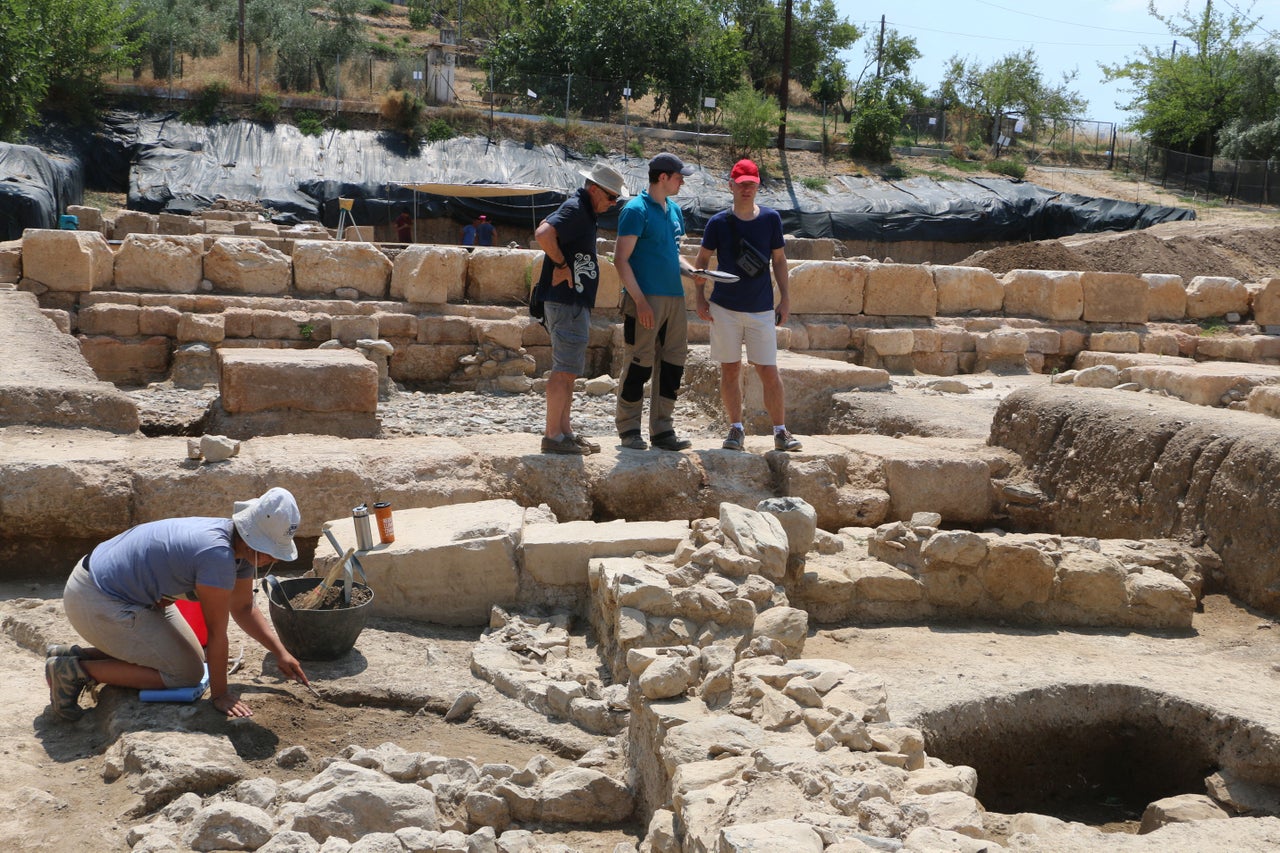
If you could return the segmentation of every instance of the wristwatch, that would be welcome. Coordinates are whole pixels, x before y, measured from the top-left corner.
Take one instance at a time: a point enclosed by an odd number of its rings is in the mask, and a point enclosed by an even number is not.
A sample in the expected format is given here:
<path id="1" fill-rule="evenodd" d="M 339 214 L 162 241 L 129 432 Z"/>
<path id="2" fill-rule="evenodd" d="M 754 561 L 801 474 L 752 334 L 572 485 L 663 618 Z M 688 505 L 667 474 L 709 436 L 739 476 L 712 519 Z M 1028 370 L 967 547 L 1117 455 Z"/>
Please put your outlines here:
<path id="1" fill-rule="evenodd" d="M 557 263 L 553 263 L 553 266 L 557 269 L 563 269 L 568 267 L 567 259 Z"/>

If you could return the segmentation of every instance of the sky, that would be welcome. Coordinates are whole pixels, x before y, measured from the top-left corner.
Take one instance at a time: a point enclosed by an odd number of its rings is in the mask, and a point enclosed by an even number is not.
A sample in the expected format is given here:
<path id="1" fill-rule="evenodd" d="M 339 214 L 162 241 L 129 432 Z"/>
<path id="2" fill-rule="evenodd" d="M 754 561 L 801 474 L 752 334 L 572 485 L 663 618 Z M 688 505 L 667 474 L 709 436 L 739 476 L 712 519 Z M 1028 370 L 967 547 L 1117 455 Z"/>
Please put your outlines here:
<path id="1" fill-rule="evenodd" d="M 1116 105 L 1127 103 L 1126 82 L 1103 83 L 1099 64 L 1116 65 L 1139 56 L 1142 45 L 1167 53 L 1176 39 L 1147 9 L 1147 0 L 1074 0 L 1033 4 L 1023 0 L 901 0 L 877 5 L 860 0 L 835 0 L 839 14 L 869 34 L 841 56 L 848 62 L 850 77 L 856 77 L 865 64 L 863 49 L 869 37 L 874 45 L 883 14 L 886 28 L 914 38 L 923 56 L 913 65 L 913 76 L 925 84 L 926 92 L 932 93 L 942 78 L 949 57 L 958 54 L 985 67 L 1006 55 L 1034 47 L 1043 79 L 1055 83 L 1072 68 L 1079 72 L 1070 86 L 1090 103 L 1083 118 L 1124 123 L 1132 116 Z M 1231 8 L 1262 19 L 1250 40 L 1267 39 L 1267 31 L 1280 37 L 1280 0 L 1259 0 L 1250 7 L 1249 0 L 1213 0 L 1216 8 L 1229 15 Z M 1184 0 L 1157 0 L 1157 9 L 1166 16 L 1175 16 L 1184 7 Z M 1194 14 L 1203 12 L 1204 0 L 1189 0 Z"/>

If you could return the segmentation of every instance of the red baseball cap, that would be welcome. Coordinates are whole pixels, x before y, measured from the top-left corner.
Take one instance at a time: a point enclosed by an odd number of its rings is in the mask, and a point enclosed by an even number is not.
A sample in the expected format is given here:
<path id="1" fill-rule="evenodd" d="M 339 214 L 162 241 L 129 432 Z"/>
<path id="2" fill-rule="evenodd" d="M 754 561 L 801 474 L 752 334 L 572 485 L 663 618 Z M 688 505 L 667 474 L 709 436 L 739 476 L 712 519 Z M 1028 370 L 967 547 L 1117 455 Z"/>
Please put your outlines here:
<path id="1" fill-rule="evenodd" d="M 761 181 L 757 165 L 751 159 L 741 159 L 732 167 L 730 178 L 732 182 L 737 183 L 750 182 L 759 184 Z"/>

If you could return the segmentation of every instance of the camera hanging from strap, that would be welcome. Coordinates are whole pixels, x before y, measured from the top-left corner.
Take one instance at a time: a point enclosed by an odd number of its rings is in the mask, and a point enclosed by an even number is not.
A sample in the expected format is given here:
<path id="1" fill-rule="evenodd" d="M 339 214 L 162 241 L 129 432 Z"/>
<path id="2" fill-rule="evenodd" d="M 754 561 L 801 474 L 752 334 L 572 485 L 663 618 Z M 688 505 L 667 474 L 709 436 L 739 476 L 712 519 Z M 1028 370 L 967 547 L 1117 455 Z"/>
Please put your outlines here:
<path id="1" fill-rule="evenodd" d="M 768 270 L 769 257 L 762 253 L 739 233 L 736 222 L 737 217 L 730 211 L 727 217 L 732 237 L 732 245 L 736 254 L 735 263 L 744 278 L 755 278 Z"/>

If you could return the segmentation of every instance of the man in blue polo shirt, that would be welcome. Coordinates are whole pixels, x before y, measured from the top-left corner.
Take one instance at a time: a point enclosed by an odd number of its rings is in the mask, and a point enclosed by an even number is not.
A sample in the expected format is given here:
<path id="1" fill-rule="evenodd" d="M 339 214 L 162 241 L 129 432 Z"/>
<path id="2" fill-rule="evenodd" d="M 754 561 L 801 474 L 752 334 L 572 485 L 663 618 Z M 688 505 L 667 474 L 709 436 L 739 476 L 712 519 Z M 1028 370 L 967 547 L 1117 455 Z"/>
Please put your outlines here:
<path id="1" fill-rule="evenodd" d="M 624 308 L 624 339 L 631 351 L 618 394 L 615 420 L 623 448 L 643 451 L 648 447 L 640 431 L 646 383 L 652 379 L 649 425 L 650 440 L 655 448 L 673 451 L 688 449 L 692 443 L 676 434 L 672 418 L 687 354 L 687 320 L 682 272 L 693 273 L 693 267 L 679 254 L 679 241 L 685 230 L 681 209 L 670 197 L 676 195 L 692 169 L 671 153 L 660 153 L 649 162 L 649 188 L 627 203 L 620 212 L 614 263 L 628 298 Z"/>
<path id="2" fill-rule="evenodd" d="M 621 173 L 607 164 L 598 163 L 589 171 L 580 171 L 587 183 L 538 226 L 534 236 L 544 253 L 544 261 L 538 286 L 544 295 L 545 322 L 552 344 L 552 365 L 546 388 L 546 425 L 541 447 L 543 453 L 582 455 L 598 452 L 601 446 L 572 431 L 571 422 L 574 380 L 585 372 L 591 310 L 595 303 L 599 279 L 599 269 L 596 246 L 598 215 L 610 209 L 619 198 L 628 195 Z"/>
<path id="3" fill-rule="evenodd" d="M 723 449 L 744 450 L 743 399 L 741 383 L 741 354 L 744 343 L 748 359 L 760 379 L 764 405 L 772 419 L 775 450 L 799 451 L 802 443 L 786 429 L 784 392 L 778 368 L 775 323 L 785 323 L 789 315 L 788 269 L 785 255 L 782 222 L 778 211 L 755 203 L 761 179 L 758 168 L 751 159 L 739 160 L 729 174 L 733 207 L 712 217 L 706 226 L 696 263 L 699 269 L 706 269 L 714 252 L 719 270 L 740 276 L 737 282 L 716 284 L 709 301 L 704 293 L 705 278 L 695 278 L 697 314 L 710 323 L 710 354 L 721 366 L 720 394 L 730 426 Z M 775 312 L 774 281 L 780 296 Z"/>

